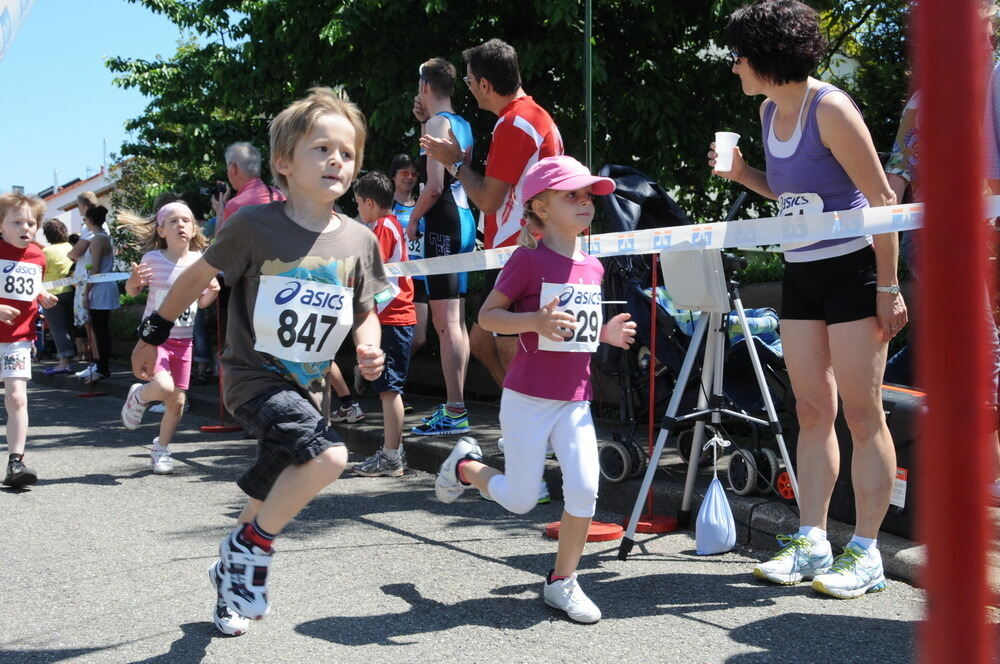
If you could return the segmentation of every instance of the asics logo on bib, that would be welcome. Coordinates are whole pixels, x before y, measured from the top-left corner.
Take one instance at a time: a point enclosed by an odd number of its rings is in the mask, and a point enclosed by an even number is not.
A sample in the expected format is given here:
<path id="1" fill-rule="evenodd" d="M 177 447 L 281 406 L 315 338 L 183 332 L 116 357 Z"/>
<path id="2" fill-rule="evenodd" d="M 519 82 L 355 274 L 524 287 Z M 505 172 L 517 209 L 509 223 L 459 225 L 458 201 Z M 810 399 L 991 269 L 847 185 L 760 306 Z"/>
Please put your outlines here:
<path id="1" fill-rule="evenodd" d="M 290 282 L 274 295 L 274 303 L 278 305 L 284 305 L 294 299 L 302 293 L 298 301 L 303 306 L 333 311 L 340 311 L 344 304 L 343 294 L 333 293 L 327 293 L 308 288 L 303 289 L 302 282 Z"/>
<path id="2" fill-rule="evenodd" d="M 805 205 L 810 202 L 810 198 L 803 195 L 795 195 L 791 196 L 783 196 L 780 201 L 781 211 L 783 214 L 788 208 Z M 800 211 L 800 213 L 804 213 L 804 211 Z"/>
<path id="3" fill-rule="evenodd" d="M 30 264 L 24 264 L 12 262 L 3 267 L 2 272 L 4 274 L 8 274 L 12 272 L 16 274 L 35 274 L 39 269 L 38 267 Z"/>
<path id="4" fill-rule="evenodd" d="M 558 303 L 560 307 L 566 306 L 571 303 L 579 305 L 582 304 L 601 304 L 601 295 L 600 291 L 584 292 L 586 291 L 577 291 L 571 286 L 569 286 L 558 295 Z"/>

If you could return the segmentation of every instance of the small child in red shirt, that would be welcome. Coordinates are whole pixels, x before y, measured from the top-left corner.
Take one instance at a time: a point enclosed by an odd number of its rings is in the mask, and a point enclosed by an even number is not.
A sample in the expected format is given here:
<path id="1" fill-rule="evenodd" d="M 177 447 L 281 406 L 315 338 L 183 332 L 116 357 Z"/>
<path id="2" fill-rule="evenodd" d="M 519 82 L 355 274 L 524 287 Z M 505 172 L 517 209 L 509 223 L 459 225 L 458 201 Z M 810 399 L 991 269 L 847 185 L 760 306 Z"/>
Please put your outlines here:
<path id="1" fill-rule="evenodd" d="M 38 303 L 47 308 L 55 306 L 59 300 L 41 287 L 47 261 L 43 252 L 33 241 L 46 211 L 46 205 L 40 198 L 14 193 L 0 195 L 0 306 L 0 376 L 4 383 L 7 418 L 6 429 L 9 455 L 4 485 L 20 488 L 38 481 L 36 472 L 23 463 L 28 426 L 27 383 L 31 376 L 31 350 L 36 336 L 34 323 L 38 312 Z"/>
<path id="2" fill-rule="evenodd" d="M 399 477 L 403 475 L 406 465 L 401 443 L 404 414 L 402 395 L 407 378 L 410 353 L 416 321 L 416 310 L 413 303 L 414 287 L 411 277 L 386 277 L 391 287 L 384 298 L 376 297 L 376 306 L 381 329 L 381 348 L 385 355 L 385 365 L 382 375 L 372 383 L 381 398 L 384 423 L 384 445 L 372 456 L 352 468 L 356 474 L 370 477 L 387 476 Z M 383 261 L 388 263 L 408 260 L 406 236 L 400 223 L 392 212 L 395 188 L 391 180 L 382 172 L 372 171 L 360 178 L 353 186 L 361 220 L 370 228 L 377 238 Z"/>

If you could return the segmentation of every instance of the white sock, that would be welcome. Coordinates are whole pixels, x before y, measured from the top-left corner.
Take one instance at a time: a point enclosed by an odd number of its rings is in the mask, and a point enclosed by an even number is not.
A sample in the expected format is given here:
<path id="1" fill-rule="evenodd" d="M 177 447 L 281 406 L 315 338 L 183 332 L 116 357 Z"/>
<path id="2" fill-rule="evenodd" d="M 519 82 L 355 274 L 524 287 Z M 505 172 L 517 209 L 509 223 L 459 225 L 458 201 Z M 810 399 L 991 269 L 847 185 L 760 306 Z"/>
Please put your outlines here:
<path id="1" fill-rule="evenodd" d="M 876 549 L 877 545 L 877 539 L 873 538 L 867 538 L 854 534 L 848 544 L 854 543 L 865 551 L 870 552 Z"/>
<path id="2" fill-rule="evenodd" d="M 798 531 L 798 534 L 806 537 L 811 540 L 815 544 L 821 544 L 827 540 L 827 531 L 814 526 L 801 526 Z"/>
<path id="3" fill-rule="evenodd" d="M 382 448 L 383 453 L 389 460 L 394 461 L 398 459 L 400 455 L 401 450 L 399 448 L 395 449 L 392 449 L 385 447 Z"/>

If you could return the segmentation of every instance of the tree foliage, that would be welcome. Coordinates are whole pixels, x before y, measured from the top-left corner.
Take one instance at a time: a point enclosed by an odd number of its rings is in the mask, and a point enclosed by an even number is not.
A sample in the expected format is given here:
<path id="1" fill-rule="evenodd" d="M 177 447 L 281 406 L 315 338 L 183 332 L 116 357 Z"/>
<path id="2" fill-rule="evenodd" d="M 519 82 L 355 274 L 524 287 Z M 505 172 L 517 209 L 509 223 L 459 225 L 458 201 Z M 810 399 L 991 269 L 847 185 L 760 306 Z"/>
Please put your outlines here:
<path id="1" fill-rule="evenodd" d="M 233 141 L 248 140 L 266 151 L 267 123 L 275 114 L 314 85 L 342 86 L 367 115 L 370 127 L 365 167 L 386 169 L 393 153 L 416 151 L 416 126 L 410 111 L 420 63 L 433 56 L 447 57 L 462 71 L 461 50 L 498 36 L 518 49 L 525 91 L 551 112 L 560 128 L 569 154 L 585 155 L 584 72 L 584 14 L 581 0 L 497 0 L 489 3 L 449 0 L 132 0 L 168 17 L 188 34 L 171 57 L 155 61 L 111 59 L 118 86 L 138 88 L 152 100 L 143 114 L 127 123 L 135 138 L 122 147 L 123 154 L 168 163 L 181 179 L 175 186 L 186 189 L 221 177 L 223 148 Z M 593 168 L 609 163 L 633 164 L 662 183 L 696 219 L 719 218 L 729 195 L 726 183 L 711 176 L 704 157 L 714 131 L 725 129 L 742 133 L 744 151 L 754 163 L 761 164 L 757 100 L 743 96 L 720 43 L 728 13 L 743 3 L 733 0 L 650 2 L 646 0 L 598 0 L 593 3 Z M 879 141 L 897 116 L 905 85 L 895 68 L 874 55 L 894 39 L 901 40 L 902 0 L 845 2 L 817 1 L 832 39 L 845 54 L 864 59 L 852 89 L 862 107 L 879 115 L 873 121 Z M 484 159 L 495 117 L 477 108 L 460 83 L 454 99 L 456 110 L 472 122 L 477 139 L 477 158 Z"/>

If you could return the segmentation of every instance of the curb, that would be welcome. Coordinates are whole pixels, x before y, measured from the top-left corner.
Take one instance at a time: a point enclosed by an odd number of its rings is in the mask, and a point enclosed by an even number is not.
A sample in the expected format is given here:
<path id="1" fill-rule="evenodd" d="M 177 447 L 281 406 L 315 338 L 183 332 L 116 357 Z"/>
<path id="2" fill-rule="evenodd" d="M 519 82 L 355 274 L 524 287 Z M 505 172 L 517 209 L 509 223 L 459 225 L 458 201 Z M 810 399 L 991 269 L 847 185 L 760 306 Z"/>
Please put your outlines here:
<path id="1" fill-rule="evenodd" d="M 758 497 L 742 497 L 727 493 L 737 527 L 737 545 L 765 553 L 778 549 L 775 535 L 795 532 L 798 527 L 798 516 L 793 506 L 781 501 Z M 879 547 L 887 575 L 917 585 L 926 556 L 926 547 L 913 541 L 883 532 L 879 536 Z M 370 455 L 383 443 L 382 421 L 377 398 L 361 398 L 367 419 L 354 424 L 334 424 L 351 451 Z M 411 435 L 404 427 L 404 442 L 409 466 L 434 474 L 452 449 L 455 438 Z M 677 514 L 682 503 L 684 466 L 677 455 L 665 453 L 663 458 L 672 464 L 670 469 L 662 468 L 652 487 L 655 512 L 661 514 Z M 491 465 L 503 468 L 503 456 L 495 445 L 500 433 L 498 421 L 498 403 L 469 403 L 467 405 L 475 435 Z M 641 485 L 641 478 L 618 483 L 611 483 L 601 479 L 598 508 L 603 511 L 621 514 L 627 520 Z M 219 401 L 215 385 L 192 387 L 188 394 L 192 414 L 219 419 Z M 1000 537 L 1000 508 L 990 511 L 994 522 L 994 546 L 989 555 L 988 583 L 996 606 L 1000 604 Z M 40 385 L 77 392 L 87 392 L 81 381 L 70 374 L 44 375 L 45 364 L 33 366 L 33 380 Z M 112 377 L 101 381 L 97 387 L 111 397 L 123 400 L 134 379 L 124 365 L 113 365 Z M 419 424 L 419 417 L 437 407 L 437 401 L 432 397 L 407 394 L 406 401 L 414 406 L 414 412 L 407 416 L 405 427 Z M 850 540 L 854 526 L 830 519 L 828 526 L 829 538 L 834 547 L 843 547 Z M 560 474 L 557 462 L 547 461 L 544 477 L 553 499 L 562 499 Z M 691 513 L 696 515 L 712 472 L 706 467 L 701 473 Z M 596 420 L 598 440 L 610 440 L 617 423 Z M 233 421 L 226 412 L 225 421 Z"/>

